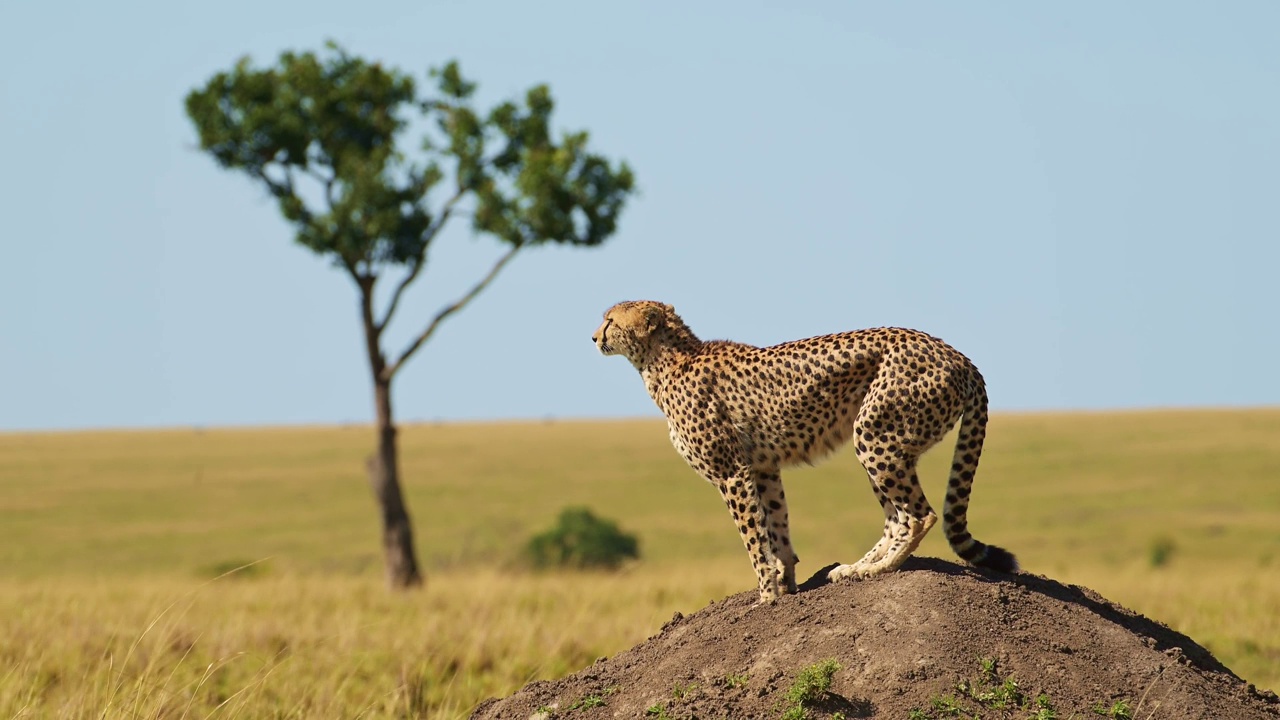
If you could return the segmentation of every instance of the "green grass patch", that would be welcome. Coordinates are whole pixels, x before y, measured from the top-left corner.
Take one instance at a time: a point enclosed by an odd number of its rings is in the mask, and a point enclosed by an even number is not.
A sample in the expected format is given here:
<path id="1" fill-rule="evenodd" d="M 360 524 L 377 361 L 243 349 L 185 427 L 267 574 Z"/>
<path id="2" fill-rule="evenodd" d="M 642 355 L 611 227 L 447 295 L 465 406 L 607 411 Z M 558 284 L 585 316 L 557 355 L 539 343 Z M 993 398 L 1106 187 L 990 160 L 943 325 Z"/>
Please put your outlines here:
<path id="1" fill-rule="evenodd" d="M 802 669 L 784 696 L 784 702 L 781 716 L 782 720 L 808 720 L 812 708 L 824 698 L 830 690 L 835 673 L 841 669 L 841 665 L 834 659 L 828 659 Z"/>
<path id="2" fill-rule="evenodd" d="M 998 719 L 1019 720 L 1063 720 L 1051 699 L 1046 693 L 1027 694 L 1013 677 L 1000 675 L 994 659 L 980 658 L 978 678 L 958 682 L 954 692 L 931 697 L 927 707 L 912 709 L 908 715 L 908 720 L 994 720 Z M 1120 700 L 1107 707 L 1097 702 L 1090 708 L 1093 715 L 1120 720 L 1132 720 L 1132 711 L 1127 700 Z M 1070 712 L 1066 718 L 1080 718 L 1079 712 Z"/>

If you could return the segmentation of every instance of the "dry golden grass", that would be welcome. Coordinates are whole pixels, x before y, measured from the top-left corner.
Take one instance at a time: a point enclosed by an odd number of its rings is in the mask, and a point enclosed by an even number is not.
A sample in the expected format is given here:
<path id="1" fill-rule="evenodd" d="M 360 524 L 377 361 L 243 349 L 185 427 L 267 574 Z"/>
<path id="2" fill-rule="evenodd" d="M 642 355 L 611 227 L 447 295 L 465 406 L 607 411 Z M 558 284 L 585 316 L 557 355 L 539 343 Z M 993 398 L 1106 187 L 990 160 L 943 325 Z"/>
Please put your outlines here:
<path id="1" fill-rule="evenodd" d="M 390 594 L 369 577 L 294 576 L 236 579 L 234 575 L 204 584 L 174 579 L 24 581 L 0 591 L 0 662 L 0 717 L 459 717 L 485 696 L 507 694 L 530 680 L 559 677 L 642 640 L 678 609 L 690 610 L 737 589 L 723 568 L 709 567 L 695 581 L 676 588 L 663 573 L 531 575 L 486 569 L 475 571 L 446 570 L 434 576 L 426 593 Z"/>
<path id="2" fill-rule="evenodd" d="M 405 475 L 429 582 L 425 592 L 395 595 L 382 590 L 373 504 L 360 469 L 371 440 L 367 427 L 0 435 L 0 717 L 459 717 L 484 696 L 508 693 L 531 679 L 554 677 L 636 643 L 671 617 L 752 585 L 750 569 L 716 493 L 693 475 L 670 448 L 660 421 L 414 426 L 403 429 Z M 1280 687 L 1280 466 L 1280 410 L 1001 416 L 994 418 L 970 516 L 975 535 L 1015 550 L 1027 570 L 1090 586 L 1207 644 L 1231 669 L 1262 687 Z M 844 452 L 819 467 L 790 472 L 788 486 L 802 575 L 829 562 L 857 558 L 878 535 L 881 516 L 852 457 Z M 588 505 L 641 537 L 644 560 L 620 574 L 533 575 L 509 569 L 515 546 L 571 504 Z M 926 457 L 925 488 L 939 496 L 949 451 Z M 921 553 L 950 557 L 941 536 L 930 536 Z M 261 559 L 257 565 L 215 580 L 223 571 Z"/>

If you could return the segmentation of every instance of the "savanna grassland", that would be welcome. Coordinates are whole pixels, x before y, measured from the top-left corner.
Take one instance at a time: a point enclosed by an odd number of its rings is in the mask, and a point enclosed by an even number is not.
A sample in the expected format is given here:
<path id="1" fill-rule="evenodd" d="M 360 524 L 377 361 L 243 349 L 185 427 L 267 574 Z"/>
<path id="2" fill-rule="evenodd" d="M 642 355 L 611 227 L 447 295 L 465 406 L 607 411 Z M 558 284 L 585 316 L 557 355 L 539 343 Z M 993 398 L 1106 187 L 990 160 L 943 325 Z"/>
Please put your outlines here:
<path id="1" fill-rule="evenodd" d="M 671 450 L 662 421 L 414 425 L 402 429 L 402 463 L 428 585 L 423 591 L 393 595 L 382 587 L 375 508 L 361 468 L 373 438 L 367 427 L 0 434 L 0 717 L 454 718 L 488 695 L 506 695 L 531 680 L 557 677 L 641 641 L 678 610 L 685 613 L 754 584 L 749 564 L 716 492 L 696 477 Z M 1016 551 L 1025 570 L 1084 585 L 1192 636 L 1247 681 L 1280 689 L 1280 409 L 994 416 L 969 518 L 974 535 Z M 831 562 L 857 559 L 878 537 L 882 517 L 851 454 L 786 476 L 801 577 Z M 642 560 L 617 573 L 529 573 L 516 564 L 519 546 L 567 505 L 586 505 L 641 537 Z M 950 451 L 935 450 L 923 462 L 926 490 L 939 501 Z M 940 533 L 932 534 L 918 552 L 952 558 Z"/>

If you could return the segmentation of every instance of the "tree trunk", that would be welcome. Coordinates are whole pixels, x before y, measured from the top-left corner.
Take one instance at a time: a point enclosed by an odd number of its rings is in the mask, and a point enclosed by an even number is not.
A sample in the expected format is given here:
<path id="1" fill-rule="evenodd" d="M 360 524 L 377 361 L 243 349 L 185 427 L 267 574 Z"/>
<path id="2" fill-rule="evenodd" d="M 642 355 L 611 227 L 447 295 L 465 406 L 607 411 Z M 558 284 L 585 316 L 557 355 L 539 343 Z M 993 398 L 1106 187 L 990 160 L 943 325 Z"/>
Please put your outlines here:
<path id="1" fill-rule="evenodd" d="M 397 435 L 391 402 L 391 380 L 380 345 L 381 329 L 374 319 L 372 307 L 376 276 L 359 274 L 352 270 L 360 291 L 362 320 L 375 395 L 377 445 L 375 453 L 366 462 L 372 490 L 380 508 L 382 520 L 382 543 L 385 557 L 388 586 L 393 589 L 406 589 L 422 585 L 423 580 L 418 567 L 414 548 L 412 526 L 403 498 L 399 481 Z"/>
<path id="2" fill-rule="evenodd" d="M 382 542 L 385 558 L 388 585 L 393 589 L 404 589 L 420 586 L 423 582 L 416 559 L 411 521 L 404 503 L 399 481 L 398 466 L 397 431 L 392 417 L 389 381 L 375 379 L 375 398 L 377 410 L 377 450 L 367 461 L 370 483 L 381 510 L 382 522 Z"/>

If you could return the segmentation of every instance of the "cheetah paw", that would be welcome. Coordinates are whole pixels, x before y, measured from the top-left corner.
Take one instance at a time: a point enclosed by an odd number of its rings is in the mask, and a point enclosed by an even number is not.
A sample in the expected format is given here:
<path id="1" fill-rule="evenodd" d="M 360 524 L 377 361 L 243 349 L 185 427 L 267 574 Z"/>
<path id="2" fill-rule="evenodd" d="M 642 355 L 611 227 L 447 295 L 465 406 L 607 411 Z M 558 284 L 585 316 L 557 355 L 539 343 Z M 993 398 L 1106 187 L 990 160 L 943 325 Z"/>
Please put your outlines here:
<path id="1" fill-rule="evenodd" d="M 847 564 L 837 566 L 828 572 L 827 577 L 831 582 L 858 580 L 865 578 L 867 574 L 863 566 L 859 564 Z"/>

